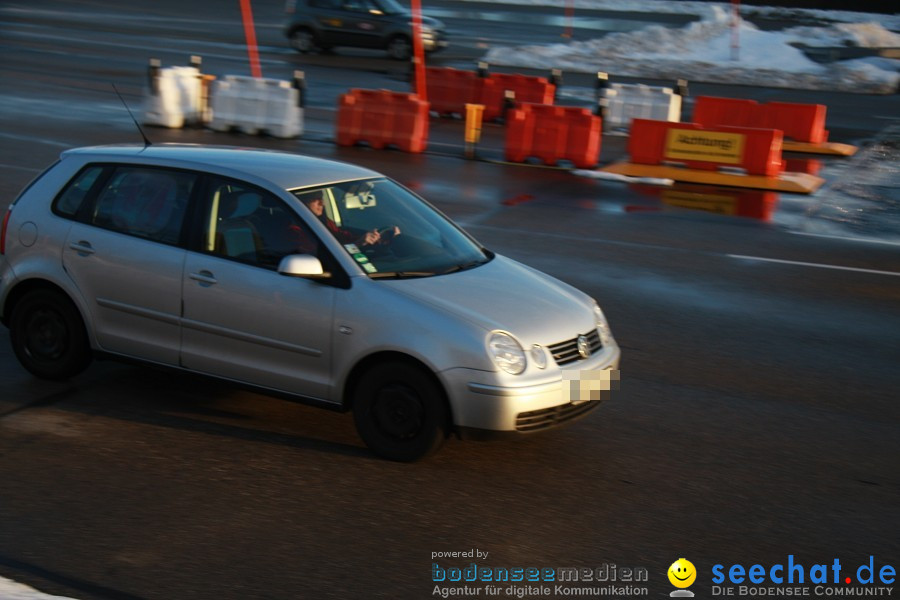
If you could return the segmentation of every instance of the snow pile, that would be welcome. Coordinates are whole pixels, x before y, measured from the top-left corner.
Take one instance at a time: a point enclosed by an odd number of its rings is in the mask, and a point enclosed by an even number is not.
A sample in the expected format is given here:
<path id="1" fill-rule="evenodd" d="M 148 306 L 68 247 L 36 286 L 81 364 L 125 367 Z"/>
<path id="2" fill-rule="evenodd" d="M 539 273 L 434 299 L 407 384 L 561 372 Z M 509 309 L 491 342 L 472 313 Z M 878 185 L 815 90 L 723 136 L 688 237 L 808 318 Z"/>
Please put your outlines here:
<path id="1" fill-rule="evenodd" d="M 811 47 L 826 48 L 852 47 L 861 48 L 900 48 L 900 34 L 887 30 L 882 24 L 873 22 L 860 22 L 858 23 L 843 23 L 834 25 L 830 27 L 797 27 L 787 30 L 791 43 L 800 44 Z"/>
<path id="2" fill-rule="evenodd" d="M 871 48 L 900 47 L 900 34 L 889 31 L 880 24 L 875 22 L 865 23 L 847 23 L 839 24 L 827 29 L 820 29 L 818 34 L 815 28 L 796 28 L 792 30 L 796 35 L 812 37 L 819 35 L 824 39 L 824 34 L 834 34 L 834 38 L 826 40 L 827 45 L 841 45 Z"/>
<path id="3" fill-rule="evenodd" d="M 836 182 L 818 194 L 814 202 L 808 203 L 804 217 L 798 227 L 805 233 L 858 237 L 897 243 L 900 230 L 900 125 L 892 125 L 879 133 L 875 140 L 850 159 L 835 165 L 830 171 L 829 178 Z"/>
<path id="4" fill-rule="evenodd" d="M 758 16 L 774 19 L 805 21 L 839 22 L 856 23 L 874 21 L 881 23 L 886 29 L 895 31 L 900 29 L 900 13 L 888 14 L 876 14 L 851 11 L 782 7 L 753 6 L 745 4 L 740 7 L 741 15 Z"/>
<path id="5" fill-rule="evenodd" d="M 604 71 L 614 75 L 661 79 L 685 78 L 694 81 L 874 93 L 893 93 L 900 82 L 899 61 L 881 58 L 868 58 L 818 65 L 794 45 L 883 47 L 900 46 L 900 35 L 888 31 L 879 23 L 840 23 L 824 27 L 798 27 L 777 32 L 763 31 L 743 19 L 738 19 L 737 48 L 732 47 L 735 34 L 731 12 L 715 5 L 706 7 L 703 19 L 681 28 L 653 26 L 638 31 L 612 34 L 594 40 L 547 45 L 536 45 L 491 49 L 483 59 L 492 64 L 543 69 L 560 68 L 565 70 L 589 72 Z"/>
<path id="6" fill-rule="evenodd" d="M 598 10 L 616 12 L 628 12 L 670 14 L 685 14 L 696 15 L 702 18 L 713 8 L 719 8 L 730 11 L 734 8 L 732 2 L 716 2 L 691 0 L 510 0 L 490 0 L 499 4 L 514 4 L 524 6 L 546 6 L 564 8 L 572 6 L 577 10 Z M 853 11 L 782 7 L 760 6 L 744 4 L 740 6 L 741 14 L 784 20 L 805 21 L 842 22 L 854 23 L 876 19 L 889 30 L 900 30 L 900 13 L 875 15 Z M 477 3 L 485 0 L 470 0 Z"/>

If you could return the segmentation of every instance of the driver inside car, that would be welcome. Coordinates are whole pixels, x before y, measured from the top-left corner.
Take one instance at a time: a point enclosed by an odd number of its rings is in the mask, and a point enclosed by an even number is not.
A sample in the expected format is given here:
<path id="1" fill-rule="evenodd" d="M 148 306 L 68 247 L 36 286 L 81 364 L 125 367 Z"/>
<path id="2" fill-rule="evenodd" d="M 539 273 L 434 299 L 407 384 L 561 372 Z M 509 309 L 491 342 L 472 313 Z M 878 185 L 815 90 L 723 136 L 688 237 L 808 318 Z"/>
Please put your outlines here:
<path id="1" fill-rule="evenodd" d="M 314 214 L 342 244 L 354 243 L 360 246 L 374 246 L 378 244 L 390 243 L 393 237 L 400 235 L 401 231 L 396 225 L 386 230 L 373 229 L 364 233 L 360 236 L 345 228 L 340 227 L 330 218 L 325 213 L 321 192 L 315 192 L 303 200 Z M 391 233 L 390 237 L 383 237 L 385 233 Z"/>

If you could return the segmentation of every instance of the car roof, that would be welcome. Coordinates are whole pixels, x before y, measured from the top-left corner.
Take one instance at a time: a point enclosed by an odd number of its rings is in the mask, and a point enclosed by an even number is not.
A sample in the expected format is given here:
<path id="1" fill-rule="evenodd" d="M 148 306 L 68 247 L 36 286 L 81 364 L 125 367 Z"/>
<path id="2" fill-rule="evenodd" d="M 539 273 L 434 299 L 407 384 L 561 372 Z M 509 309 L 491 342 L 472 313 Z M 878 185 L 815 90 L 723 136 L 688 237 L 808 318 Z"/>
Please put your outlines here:
<path id="1" fill-rule="evenodd" d="M 287 190 L 315 185 L 320 185 L 357 179 L 383 176 L 375 171 L 347 163 L 285 152 L 253 148 L 184 144 L 156 144 L 148 146 L 131 144 L 74 148 L 63 152 L 62 158 L 71 155 L 91 156 L 100 161 L 113 161 L 127 158 L 150 162 L 159 161 L 169 166 L 175 165 L 201 171 L 226 169 L 235 177 L 261 177 L 281 188 Z"/>

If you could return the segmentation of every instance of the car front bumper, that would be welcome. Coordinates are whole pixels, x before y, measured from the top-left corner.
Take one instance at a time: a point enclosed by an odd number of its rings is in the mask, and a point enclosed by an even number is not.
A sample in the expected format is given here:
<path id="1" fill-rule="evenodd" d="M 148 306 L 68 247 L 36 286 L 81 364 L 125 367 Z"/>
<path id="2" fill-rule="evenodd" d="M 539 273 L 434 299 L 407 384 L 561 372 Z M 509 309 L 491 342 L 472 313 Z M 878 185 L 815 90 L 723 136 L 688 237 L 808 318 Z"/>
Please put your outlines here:
<path id="1" fill-rule="evenodd" d="M 520 386 L 498 385 L 496 373 L 461 368 L 444 371 L 441 375 L 449 395 L 456 429 L 464 437 L 490 437 L 488 433 L 531 433 L 565 424 L 588 414 L 607 398 L 611 390 L 618 389 L 620 352 L 619 346 L 611 346 L 587 359 L 558 370 L 556 378 Z"/>
<path id="2" fill-rule="evenodd" d="M 444 33 L 442 32 L 434 32 L 422 35 L 422 43 L 424 51 L 429 52 L 434 52 L 445 49 L 449 45 Z"/>

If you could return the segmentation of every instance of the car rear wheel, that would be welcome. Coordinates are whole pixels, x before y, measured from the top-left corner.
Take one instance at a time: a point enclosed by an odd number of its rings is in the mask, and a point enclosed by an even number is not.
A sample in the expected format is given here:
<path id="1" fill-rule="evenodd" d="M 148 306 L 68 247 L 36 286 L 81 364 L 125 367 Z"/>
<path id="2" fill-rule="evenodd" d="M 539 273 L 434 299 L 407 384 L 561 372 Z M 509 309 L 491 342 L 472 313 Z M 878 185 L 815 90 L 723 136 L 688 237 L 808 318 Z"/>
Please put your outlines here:
<path id="1" fill-rule="evenodd" d="M 388 55 L 393 59 L 398 60 L 407 60 L 411 57 L 412 51 L 412 44 L 410 39 L 403 35 L 397 35 L 389 40 L 387 48 Z"/>
<path id="2" fill-rule="evenodd" d="M 379 456 L 395 461 L 412 462 L 425 457 L 437 450 L 444 442 L 449 432 L 450 422 L 449 412 L 442 389 L 429 373 L 413 365 L 401 362 L 381 363 L 367 371 L 360 379 L 355 389 L 353 400 L 354 420 L 359 434 L 368 447 Z"/>
<path id="3" fill-rule="evenodd" d="M 316 47 L 315 37 L 312 31 L 306 28 L 302 28 L 291 32 L 290 41 L 292 47 L 299 52 L 304 53 L 312 52 Z"/>
<path id="4" fill-rule="evenodd" d="M 63 293 L 42 289 L 29 292 L 16 303 L 12 314 L 10 324 L 10 337 L 14 352 L 21 364 L 31 373 L 41 378 L 55 380 L 68 379 L 83 371 L 90 363 L 92 357 L 82 317 L 74 305 Z"/>

